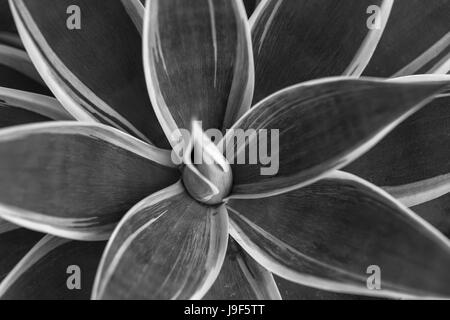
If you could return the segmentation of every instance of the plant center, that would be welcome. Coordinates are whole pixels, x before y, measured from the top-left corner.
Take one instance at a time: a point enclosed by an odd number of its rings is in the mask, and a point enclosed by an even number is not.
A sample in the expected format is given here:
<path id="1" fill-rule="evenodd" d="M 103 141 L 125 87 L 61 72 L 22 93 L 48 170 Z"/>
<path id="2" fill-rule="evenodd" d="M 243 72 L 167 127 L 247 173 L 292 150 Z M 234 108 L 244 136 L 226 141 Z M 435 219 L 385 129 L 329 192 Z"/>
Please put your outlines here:
<path id="1" fill-rule="evenodd" d="M 182 176 L 184 185 L 189 194 L 197 201 L 210 205 L 216 205 L 222 203 L 224 198 L 228 196 L 231 190 L 233 182 L 232 170 L 230 165 L 223 155 L 211 140 L 199 129 L 193 128 L 193 137 L 183 157 L 185 166 L 184 165 Z"/>
<path id="2" fill-rule="evenodd" d="M 216 205 L 222 203 L 224 198 L 228 196 L 232 187 L 232 172 L 230 167 L 226 170 L 211 164 L 207 171 L 203 165 L 202 168 L 198 168 L 198 172 L 193 171 L 188 165 L 184 167 L 182 176 L 184 185 L 189 194 L 197 201 L 210 205 Z"/>

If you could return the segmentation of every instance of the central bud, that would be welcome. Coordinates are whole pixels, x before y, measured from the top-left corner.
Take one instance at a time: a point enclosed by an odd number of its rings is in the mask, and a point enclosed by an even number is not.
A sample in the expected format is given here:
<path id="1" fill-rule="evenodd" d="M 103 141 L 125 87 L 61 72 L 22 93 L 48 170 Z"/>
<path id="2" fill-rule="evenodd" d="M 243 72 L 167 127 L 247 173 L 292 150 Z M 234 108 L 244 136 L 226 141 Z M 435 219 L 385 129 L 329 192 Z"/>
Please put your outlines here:
<path id="1" fill-rule="evenodd" d="M 185 165 L 183 169 L 183 183 L 189 194 L 198 201 L 206 204 L 213 205 L 222 203 L 224 198 L 229 195 L 232 187 L 232 171 L 230 165 L 217 147 L 203 132 L 200 127 L 194 124 L 191 137 L 190 142 L 183 156 L 183 161 Z"/>

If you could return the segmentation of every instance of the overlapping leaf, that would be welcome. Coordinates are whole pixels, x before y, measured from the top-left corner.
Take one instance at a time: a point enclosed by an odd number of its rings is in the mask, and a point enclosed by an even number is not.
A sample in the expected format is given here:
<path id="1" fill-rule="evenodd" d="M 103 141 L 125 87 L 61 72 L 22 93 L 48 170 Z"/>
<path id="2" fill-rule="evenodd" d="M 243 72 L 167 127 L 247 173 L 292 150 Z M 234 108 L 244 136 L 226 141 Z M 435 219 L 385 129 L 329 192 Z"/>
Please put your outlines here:
<path id="1" fill-rule="evenodd" d="M 177 169 L 171 166 L 169 153 L 148 145 L 118 130 L 101 125 L 72 122 L 56 122 L 50 123 L 23 125 L 0 130 L 0 217 L 28 228 L 73 239 L 103 239 L 108 236 L 122 216 L 137 202 L 152 193 L 176 181 L 179 175 Z"/>
<path id="2" fill-rule="evenodd" d="M 390 77 L 395 75 L 396 77 L 419 73 L 447 73 L 450 69 L 450 21 L 449 17 L 450 7 L 450 2 L 446 0 L 423 1 L 419 0 L 395 0 L 389 20 L 384 33 L 372 58 L 364 74 L 370 76 Z"/>
<path id="3" fill-rule="evenodd" d="M 417 81 L 405 83 L 374 80 L 361 80 L 342 78 L 331 78 L 297 85 L 281 91 L 264 100 L 240 119 L 226 135 L 224 151 L 227 158 L 233 161 L 234 182 L 233 193 L 244 197 L 259 193 L 270 193 L 296 185 L 307 185 L 328 171 L 344 166 L 368 150 L 403 120 L 416 111 L 447 85 L 446 81 Z M 272 164 L 263 165 L 261 160 L 261 142 L 271 153 Z M 246 139 L 238 139 L 241 129 L 250 134 L 249 128 L 257 131 Z M 279 139 L 263 135 L 263 129 L 268 130 L 271 135 L 279 131 Z M 258 146 L 259 154 L 254 155 L 255 145 Z"/>
<path id="4" fill-rule="evenodd" d="M 413 206 L 439 197 L 450 192 L 450 145 L 450 97 L 443 97 L 435 100 L 400 125 L 374 148 L 348 166 L 344 170 L 351 172 L 366 179 L 379 186 L 383 186 L 387 191 L 409 206 Z"/>
<path id="5" fill-rule="evenodd" d="M 185 191 L 180 182 L 145 199 L 133 208 L 124 218 L 111 238 L 101 262 L 93 291 L 93 298 L 98 299 L 200 299 L 213 284 L 218 275 L 226 253 L 228 237 L 228 217 L 224 206 L 208 207 L 192 199 Z"/>
<path id="6" fill-rule="evenodd" d="M 45 236 L 29 251 L 11 271 L 0 285 L 0 299 L 11 300 L 67 300 L 88 299 L 90 295 L 96 271 L 105 243 L 103 242 L 80 242 L 49 236 Z"/>
<path id="7" fill-rule="evenodd" d="M 228 204 L 231 224 L 231 235 L 253 258 L 271 271 L 288 280 L 321 289 L 345 293 L 360 294 L 399 298 L 414 298 L 448 297 L 450 293 L 447 284 L 450 280 L 448 272 L 450 265 L 450 243 L 443 235 L 380 189 L 352 175 L 337 171 L 313 185 L 276 196 L 251 200 L 231 199 Z M 367 284 L 368 277 L 367 271 L 370 266 L 378 266 L 381 271 L 381 290 L 369 290 Z"/>
<path id="8" fill-rule="evenodd" d="M 135 25 L 126 8 L 121 0 L 104 1 L 100 0 L 63 0 L 59 1 L 45 0 L 37 2 L 32 0 L 10 1 L 18 29 L 27 51 L 46 83 L 68 111 L 80 120 L 99 121 L 118 128 L 161 147 L 169 146 L 153 112 L 146 88 L 142 63 L 140 30 Z M 81 17 L 79 29 L 68 28 L 67 22 L 71 15 L 77 14 Z M 48 7 L 52 10 L 41 10 Z"/>
<path id="9" fill-rule="evenodd" d="M 177 128 L 190 130 L 193 119 L 201 121 L 205 131 L 212 128 L 219 129 L 230 126 L 239 115 L 250 107 L 253 85 L 253 57 L 251 52 L 250 33 L 246 13 L 241 1 L 235 0 L 220 0 L 216 1 L 206 0 L 197 1 L 189 0 L 154 0 L 147 5 L 144 41 L 144 59 L 149 90 L 156 112 L 166 134 L 174 145 L 178 144 Z"/>
<path id="10" fill-rule="evenodd" d="M 276 284 L 271 273 L 262 267 L 247 254 L 230 238 L 227 254 L 225 260 L 218 277 L 204 299 L 209 300 L 276 300 L 281 298 Z"/>
<path id="11" fill-rule="evenodd" d="M 383 32 L 384 26 L 387 21 L 393 1 L 371 0 L 348 0 L 344 1 L 324 0 L 313 1 L 303 0 L 267 0 L 262 2 L 261 6 L 251 19 L 252 28 L 253 48 L 255 59 L 255 85 L 254 104 L 277 91 L 304 81 L 331 76 L 348 75 L 359 76 L 369 61 Z M 368 28 L 368 21 L 370 16 L 367 12 L 369 8 L 375 6 L 380 9 L 379 13 L 380 25 L 375 28 Z"/>

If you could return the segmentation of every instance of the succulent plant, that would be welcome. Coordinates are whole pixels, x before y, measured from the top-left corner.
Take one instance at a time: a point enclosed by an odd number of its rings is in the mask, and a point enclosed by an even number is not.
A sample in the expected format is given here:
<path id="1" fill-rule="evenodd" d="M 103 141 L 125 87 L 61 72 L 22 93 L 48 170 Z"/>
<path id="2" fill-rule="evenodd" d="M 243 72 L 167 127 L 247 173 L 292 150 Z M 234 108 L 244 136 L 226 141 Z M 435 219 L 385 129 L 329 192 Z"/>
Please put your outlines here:
<path id="1" fill-rule="evenodd" d="M 389 298 L 449 298 L 450 241 L 450 197 L 450 112 L 449 107 L 450 71 L 450 2 L 446 0 L 421 1 L 413 0 L 273 0 L 253 1 L 229 0 L 114 0 L 1 0 L 0 30 L 0 255 L 0 297 L 5 299 L 74 298 L 113 299 L 328 299 L 372 297 Z M 278 137 L 268 150 L 278 158 L 276 171 L 264 175 L 267 163 L 249 161 L 254 136 L 264 130 Z M 239 142 L 232 134 L 238 130 L 256 133 Z M 81 272 L 80 284 L 71 283 L 73 271 Z M 221 139 L 211 139 L 208 128 L 222 134 Z M 191 133 L 187 140 L 180 133 L 185 129 Z M 375 271 L 380 281 L 371 286 Z M 177 152 L 181 142 L 183 154 Z"/>

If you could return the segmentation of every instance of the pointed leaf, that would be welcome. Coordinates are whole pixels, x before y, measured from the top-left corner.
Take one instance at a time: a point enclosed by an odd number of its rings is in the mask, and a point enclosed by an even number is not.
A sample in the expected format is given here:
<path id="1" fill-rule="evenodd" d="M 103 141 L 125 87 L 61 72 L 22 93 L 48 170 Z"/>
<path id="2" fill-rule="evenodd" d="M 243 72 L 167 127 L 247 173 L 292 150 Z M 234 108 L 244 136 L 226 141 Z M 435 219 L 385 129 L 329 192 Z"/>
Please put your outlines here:
<path id="1" fill-rule="evenodd" d="M 98 299 L 200 299 L 209 289 L 217 277 L 225 256 L 228 238 L 228 217 L 224 207 L 208 207 L 197 202 L 188 196 L 180 182 L 145 199 L 128 212 L 110 239 L 100 265 L 93 291 L 93 298 Z"/>
<path id="2" fill-rule="evenodd" d="M 0 220 L 0 280 L 1 282 L 22 258 L 44 235 L 21 228 Z"/>
<path id="3" fill-rule="evenodd" d="M 93 283 L 95 274 L 105 243 L 103 242 L 80 242 L 72 241 L 47 235 L 32 248 L 15 267 L 8 275 L 0 285 L 0 298 L 6 300 L 77 300 L 81 299 L 85 300 L 89 299 L 90 293 Z"/>
<path id="4" fill-rule="evenodd" d="M 355 159 L 371 148 L 397 125 L 429 101 L 438 91 L 443 89 L 448 82 L 434 81 L 411 81 L 407 83 L 341 78 L 331 78 L 305 83 L 285 89 L 266 99 L 252 109 L 235 124 L 225 137 L 226 149 L 226 158 L 233 163 L 234 181 L 233 194 L 241 196 L 247 196 L 258 193 L 271 193 L 294 185 L 311 183 L 330 170 L 342 167 Z M 258 155 L 254 155 L 255 143 L 271 149 L 269 156 L 271 161 L 268 165 L 262 165 L 261 147 Z M 253 138 L 244 140 L 236 139 L 243 132 L 250 133 L 249 129 L 257 130 Z M 261 129 L 269 130 L 271 134 L 269 139 Z M 245 159 L 251 155 L 251 162 Z M 272 138 L 278 133 L 280 138 Z"/>
<path id="5" fill-rule="evenodd" d="M 86 124 L 75 122 L 54 122 L 19 126 L 0 130 L 0 217 L 28 228 L 64 237 L 83 240 L 94 239 L 103 239 L 109 235 L 120 218 L 137 202 L 146 196 L 176 181 L 179 175 L 177 170 L 170 166 L 170 154 L 140 141 L 115 129 L 97 124 Z"/>
<path id="6" fill-rule="evenodd" d="M 372 58 L 364 73 L 364 75 L 386 77 L 433 72 L 440 73 L 447 73 L 450 69 L 450 22 L 449 18 L 450 4 L 449 0 L 435 0 L 431 1 L 413 0 L 395 0 L 390 18 L 388 22 L 384 33 Z"/>
<path id="7" fill-rule="evenodd" d="M 401 124 L 376 146 L 371 150 L 344 169 L 357 175 L 383 188 L 405 204 L 409 206 L 413 206 L 439 197 L 444 194 L 450 192 L 450 142 L 449 130 L 450 126 L 450 97 L 443 97 L 435 100 Z"/>
<path id="8" fill-rule="evenodd" d="M 203 300 L 280 300 L 280 295 L 272 274 L 265 269 L 244 252 L 231 238 L 228 247 L 227 254 L 219 275 L 215 282 Z"/>
<path id="9" fill-rule="evenodd" d="M 368 62 L 382 34 L 390 12 L 393 0 L 348 0 L 344 1 L 326 0 L 315 1 L 301 0 L 264 0 L 251 19 L 253 44 L 253 49 L 255 56 L 255 85 L 254 104 L 274 93 L 289 86 L 305 81 L 323 77 L 345 75 L 359 76 Z M 368 29 L 368 8 L 374 6 L 380 8 L 380 25 L 373 29 Z"/>
<path id="10" fill-rule="evenodd" d="M 190 129 L 192 120 L 202 121 L 204 130 L 215 128 L 229 127 L 250 106 L 253 87 L 253 57 L 251 51 L 250 32 L 245 10 L 240 0 L 203 0 L 199 1 L 187 0 L 153 0 L 147 5 L 144 40 L 144 60 L 150 95 L 158 117 L 172 145 L 176 145 L 179 137 L 175 135 L 178 129 Z"/>
<path id="11" fill-rule="evenodd" d="M 98 0 L 63 0 L 59 1 L 45 0 L 38 2 L 31 0 L 11 1 L 11 6 L 18 29 L 25 46 L 42 77 L 58 99 L 62 102 L 66 109 L 78 119 L 85 121 L 98 121 L 121 129 L 142 139 L 163 147 L 168 146 L 167 142 L 153 112 L 146 89 L 144 73 L 142 68 L 141 39 L 139 32 L 121 0 L 106 1 Z M 68 19 L 73 18 L 74 11 L 67 12 L 68 8 L 75 5 L 79 7 L 81 16 L 80 29 L 73 30 L 67 26 Z"/>
<path id="12" fill-rule="evenodd" d="M 336 172 L 313 185 L 276 196 L 251 200 L 232 200 L 228 203 L 232 236 L 252 257 L 270 271 L 288 280 L 320 289 L 345 293 L 401 298 L 412 298 L 449 297 L 450 242 L 434 228 L 380 189 L 357 177 L 343 172 Z M 367 272 L 371 266 L 379 267 L 381 290 L 369 290 L 367 284 L 374 271 Z"/>

